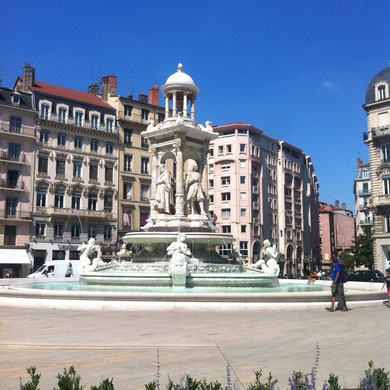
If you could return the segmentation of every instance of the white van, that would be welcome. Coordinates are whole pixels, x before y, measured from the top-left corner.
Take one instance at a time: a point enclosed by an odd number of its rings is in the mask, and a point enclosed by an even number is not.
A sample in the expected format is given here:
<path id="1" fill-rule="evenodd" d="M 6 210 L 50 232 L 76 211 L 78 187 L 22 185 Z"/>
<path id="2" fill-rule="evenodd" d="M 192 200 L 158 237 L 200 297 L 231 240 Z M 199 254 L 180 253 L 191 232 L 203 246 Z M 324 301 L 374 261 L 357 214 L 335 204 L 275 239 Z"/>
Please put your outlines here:
<path id="1" fill-rule="evenodd" d="M 65 276 L 69 262 L 72 264 L 73 274 L 71 278 L 80 276 L 79 269 L 79 265 L 80 261 L 70 260 L 60 260 L 58 261 L 50 261 L 44 264 L 37 270 L 33 273 L 27 276 L 29 278 L 49 278 L 58 277 L 63 278 Z"/>

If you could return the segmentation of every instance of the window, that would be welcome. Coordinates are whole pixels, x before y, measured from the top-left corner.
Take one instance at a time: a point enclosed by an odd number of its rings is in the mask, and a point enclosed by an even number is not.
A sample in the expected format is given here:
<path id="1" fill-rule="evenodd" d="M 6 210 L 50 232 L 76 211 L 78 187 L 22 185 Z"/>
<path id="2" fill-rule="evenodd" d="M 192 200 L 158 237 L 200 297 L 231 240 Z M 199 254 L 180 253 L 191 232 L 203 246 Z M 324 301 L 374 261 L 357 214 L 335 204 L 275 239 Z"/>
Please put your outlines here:
<path id="1" fill-rule="evenodd" d="M 383 144 L 382 147 L 382 162 L 390 162 L 390 144 Z"/>
<path id="2" fill-rule="evenodd" d="M 19 105 L 20 103 L 20 96 L 18 95 L 13 95 L 12 97 L 12 101 L 14 105 Z"/>
<path id="3" fill-rule="evenodd" d="M 111 166 L 106 165 L 105 168 L 105 181 L 108 182 L 112 182 L 113 180 L 113 167 Z"/>
<path id="4" fill-rule="evenodd" d="M 222 256 L 230 256 L 232 254 L 233 248 L 232 244 L 228 244 L 226 245 L 221 245 L 219 248 L 219 255 Z"/>
<path id="5" fill-rule="evenodd" d="M 37 193 L 36 204 L 37 207 L 46 207 L 46 202 L 47 190 L 41 187 L 38 187 Z"/>
<path id="6" fill-rule="evenodd" d="M 5 225 L 4 228 L 4 245 L 16 245 L 17 226 Z"/>
<path id="7" fill-rule="evenodd" d="M 81 177 L 82 163 L 81 161 L 74 161 L 73 168 L 73 177 Z"/>
<path id="8" fill-rule="evenodd" d="M 47 104 L 42 104 L 41 107 L 40 118 L 46 120 L 48 119 L 49 107 L 49 105 Z"/>
<path id="9" fill-rule="evenodd" d="M 214 165 L 213 164 L 209 164 L 209 172 L 211 175 L 214 171 Z"/>
<path id="10" fill-rule="evenodd" d="M 124 171 L 131 172 L 132 170 L 132 155 L 126 155 L 125 153 L 124 158 Z"/>
<path id="11" fill-rule="evenodd" d="M 231 214 L 231 209 L 222 209 L 222 218 L 230 218 Z"/>
<path id="12" fill-rule="evenodd" d="M 124 144 L 129 145 L 131 145 L 132 141 L 132 132 L 133 134 L 132 130 L 126 129 L 124 131 Z"/>
<path id="13" fill-rule="evenodd" d="M 42 143 L 48 143 L 49 136 L 49 132 L 45 130 L 41 130 L 40 133 L 40 137 L 39 141 Z"/>
<path id="14" fill-rule="evenodd" d="M 209 195 L 209 199 L 210 203 L 214 203 L 214 195 Z"/>
<path id="15" fill-rule="evenodd" d="M 240 195 L 240 200 L 242 201 L 246 201 L 246 192 L 241 192 Z"/>
<path id="16" fill-rule="evenodd" d="M 98 115 L 91 115 L 91 128 L 97 130 L 98 128 L 98 119 L 99 119 Z"/>
<path id="17" fill-rule="evenodd" d="M 368 187 L 368 183 L 363 183 L 363 191 L 361 192 L 366 193 L 370 192 L 369 191 Z"/>
<path id="18" fill-rule="evenodd" d="M 149 174 L 149 158 L 145 157 L 141 157 L 141 173 L 144 174 Z"/>
<path id="19" fill-rule="evenodd" d="M 72 209 L 76 209 L 79 210 L 81 205 L 81 193 L 77 192 L 73 192 L 72 195 Z"/>
<path id="20" fill-rule="evenodd" d="M 11 116 L 10 119 L 10 124 L 9 131 L 15 133 L 20 133 L 21 131 L 22 123 L 22 119 L 18 117 L 15 117 Z"/>
<path id="21" fill-rule="evenodd" d="M 240 153 L 245 153 L 246 149 L 246 145 L 244 144 L 240 144 Z"/>
<path id="22" fill-rule="evenodd" d="M 21 150 L 21 144 L 14 143 L 10 142 L 8 148 L 8 158 L 15 161 L 19 161 Z"/>
<path id="23" fill-rule="evenodd" d="M 231 180 L 230 176 L 226 177 L 221 177 L 221 183 L 223 186 L 226 185 L 230 185 L 231 181 Z"/>
<path id="24" fill-rule="evenodd" d="M 52 259 L 55 260 L 65 260 L 65 250 L 53 250 L 52 253 Z"/>
<path id="25" fill-rule="evenodd" d="M 148 149 L 149 146 L 148 141 L 147 139 L 142 136 L 141 137 L 141 148 Z"/>
<path id="26" fill-rule="evenodd" d="M 55 208 L 63 208 L 64 206 L 64 191 L 62 190 L 56 190 L 55 194 L 54 205 Z"/>
<path id="27" fill-rule="evenodd" d="M 222 225 L 222 232 L 225 233 L 231 233 L 231 226 L 229 225 Z"/>
<path id="28" fill-rule="evenodd" d="M 240 168 L 246 168 L 246 161 L 244 160 L 240 160 Z"/>
<path id="29" fill-rule="evenodd" d="M 247 257 L 248 255 L 248 242 L 244 241 L 240 241 L 240 251 L 241 255 Z"/>
<path id="30" fill-rule="evenodd" d="M 383 193 L 386 195 L 390 195 L 390 178 L 383 178 Z"/>
<path id="31" fill-rule="evenodd" d="M 114 125 L 113 127 L 114 122 L 112 118 L 107 118 L 106 122 L 107 132 L 113 133 L 113 129 Z"/>
<path id="32" fill-rule="evenodd" d="M 246 215 L 246 209 L 241 209 L 240 213 L 241 217 L 245 217 Z"/>
<path id="33" fill-rule="evenodd" d="M 82 124 L 83 120 L 83 113 L 79 111 L 76 111 L 75 116 L 75 124 L 76 126 L 80 126 L 81 127 L 83 123 Z"/>
<path id="34" fill-rule="evenodd" d="M 209 188 L 213 188 L 214 186 L 214 181 L 215 180 L 211 179 L 209 181 Z"/>
<path id="35" fill-rule="evenodd" d="M 113 208 L 113 198 L 112 194 L 105 194 L 104 197 L 104 211 L 111 212 L 112 212 Z"/>
<path id="36" fill-rule="evenodd" d="M 38 171 L 39 173 L 43 173 L 47 174 L 48 172 L 48 157 L 44 156 L 39 156 L 38 161 Z"/>
<path id="37" fill-rule="evenodd" d="M 104 225 L 104 240 L 111 240 L 112 238 L 112 226 L 108 225 Z"/>
<path id="38" fill-rule="evenodd" d="M 254 202 L 258 202 L 258 198 L 259 198 L 258 194 L 252 194 L 252 201 Z"/>
<path id="39" fill-rule="evenodd" d="M 67 110 L 64 108 L 59 108 L 58 115 L 58 119 L 60 123 L 66 123 L 66 116 Z"/>
<path id="40" fill-rule="evenodd" d="M 62 159 L 57 159 L 56 164 L 56 175 L 63 176 L 65 175 L 65 167 L 66 161 Z"/>
<path id="41" fill-rule="evenodd" d="M 90 146 L 91 152 L 98 152 L 98 140 L 95 139 L 91 139 L 91 140 Z"/>
<path id="42" fill-rule="evenodd" d="M 128 105 L 124 105 L 124 115 L 127 117 L 131 117 L 132 113 L 132 109 L 133 107 Z"/>
<path id="43" fill-rule="evenodd" d="M 77 135 L 74 139 L 74 148 L 77 149 L 82 149 L 83 138 L 78 136 Z"/>
<path id="44" fill-rule="evenodd" d="M 54 236 L 57 237 L 63 237 L 64 227 L 64 225 L 62 224 L 54 224 Z"/>
<path id="45" fill-rule="evenodd" d="M 36 223 L 36 236 L 41 237 L 45 236 L 45 232 L 46 224 L 44 223 Z"/>
<path id="46" fill-rule="evenodd" d="M 123 199 L 130 200 L 132 200 L 132 183 L 124 183 L 123 188 Z"/>
<path id="47" fill-rule="evenodd" d="M 259 218 L 259 210 L 253 210 L 253 214 L 252 212 L 253 216 L 254 220 L 255 219 Z"/>
<path id="48" fill-rule="evenodd" d="M 158 123 L 160 123 L 164 121 L 165 119 L 165 115 L 161 113 L 159 113 L 158 116 Z"/>
<path id="49" fill-rule="evenodd" d="M 246 225 L 241 225 L 241 233 L 246 233 Z"/>
<path id="50" fill-rule="evenodd" d="M 95 238 L 96 240 L 96 226 L 94 225 L 89 225 L 88 228 L 88 240 L 92 238 Z"/>
<path id="51" fill-rule="evenodd" d="M 7 197 L 6 200 L 6 216 L 16 216 L 16 212 L 18 204 L 18 198 L 12 197 Z"/>
<path id="52" fill-rule="evenodd" d="M 244 176 L 240 176 L 240 184 L 245 184 L 246 180 L 246 177 Z"/>
<path id="53" fill-rule="evenodd" d="M 89 175 L 89 179 L 92 180 L 97 180 L 98 178 L 98 165 L 96 164 L 91 163 L 90 166 Z"/>
<path id="54" fill-rule="evenodd" d="M 69 260 L 78 260 L 80 259 L 79 252 L 76 250 L 70 250 L 69 253 Z"/>
<path id="55" fill-rule="evenodd" d="M 384 99 L 386 98 L 386 94 L 385 87 L 384 85 L 380 86 L 379 85 L 378 91 L 379 95 L 379 99 Z"/>
<path id="56" fill-rule="evenodd" d="M 141 111 L 141 116 L 142 120 L 148 120 L 149 112 L 149 110 L 143 109 Z"/>
<path id="57" fill-rule="evenodd" d="M 7 179 L 6 184 L 7 188 L 16 188 L 18 187 L 19 171 L 13 170 L 8 170 L 7 173 Z"/>
<path id="58" fill-rule="evenodd" d="M 150 186 L 148 185 L 141 185 L 141 201 L 148 201 L 149 199 L 149 192 Z"/>
<path id="59" fill-rule="evenodd" d="M 230 169 L 230 163 L 224 163 L 220 165 L 222 166 L 221 167 L 222 171 L 226 171 Z"/>
<path id="60" fill-rule="evenodd" d="M 223 155 L 223 146 L 219 146 L 218 149 L 218 153 L 219 155 Z"/>
<path id="61" fill-rule="evenodd" d="M 228 144 L 230 145 L 227 145 L 227 153 L 230 154 L 232 153 L 232 145 Z"/>
<path id="62" fill-rule="evenodd" d="M 230 201 L 231 199 L 230 192 L 226 192 L 228 193 L 221 193 L 222 202 L 223 201 Z"/>
<path id="63" fill-rule="evenodd" d="M 66 145 L 66 135 L 61 133 L 59 133 L 57 137 L 57 142 L 58 146 L 60 146 L 65 147 Z"/>
<path id="64" fill-rule="evenodd" d="M 71 226 L 71 237 L 72 239 L 76 239 L 80 238 L 80 226 L 81 225 L 75 224 Z"/>
<path id="65" fill-rule="evenodd" d="M 113 143 L 111 142 L 107 142 L 106 145 L 106 154 L 113 154 Z"/>
<path id="66" fill-rule="evenodd" d="M 97 203 L 97 194 L 95 193 L 90 193 L 88 196 L 88 210 L 92 211 L 96 211 Z"/>

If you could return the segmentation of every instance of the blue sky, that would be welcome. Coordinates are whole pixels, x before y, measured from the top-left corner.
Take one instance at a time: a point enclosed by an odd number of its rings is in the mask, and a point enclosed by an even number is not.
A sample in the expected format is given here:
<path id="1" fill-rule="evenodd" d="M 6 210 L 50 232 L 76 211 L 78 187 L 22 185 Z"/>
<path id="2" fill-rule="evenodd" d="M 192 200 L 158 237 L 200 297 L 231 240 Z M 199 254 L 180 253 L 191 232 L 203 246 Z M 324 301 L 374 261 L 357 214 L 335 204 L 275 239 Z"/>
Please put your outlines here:
<path id="1" fill-rule="evenodd" d="M 3 86 L 12 86 L 25 61 L 29 61 L 36 69 L 36 80 L 85 91 L 92 80 L 110 74 L 118 75 L 118 93 L 127 96 L 131 87 L 136 97 L 140 91 L 146 92 L 156 80 L 160 87 L 181 61 L 200 89 L 197 104 L 197 118 L 200 123 L 209 120 L 219 125 L 235 121 L 247 122 L 263 130 L 267 135 L 292 143 L 311 155 L 320 183 L 320 199 L 327 202 L 345 201 L 350 209 L 354 204 L 352 191 L 357 157 L 368 159 L 367 147 L 362 143 L 362 132 L 366 130 L 366 117 L 362 107 L 366 87 L 372 77 L 388 65 L 390 58 L 390 37 L 389 30 L 390 2 L 386 0 L 268 1 L 120 1 L 56 1 L 0 0 L 0 61 L 3 65 Z"/>

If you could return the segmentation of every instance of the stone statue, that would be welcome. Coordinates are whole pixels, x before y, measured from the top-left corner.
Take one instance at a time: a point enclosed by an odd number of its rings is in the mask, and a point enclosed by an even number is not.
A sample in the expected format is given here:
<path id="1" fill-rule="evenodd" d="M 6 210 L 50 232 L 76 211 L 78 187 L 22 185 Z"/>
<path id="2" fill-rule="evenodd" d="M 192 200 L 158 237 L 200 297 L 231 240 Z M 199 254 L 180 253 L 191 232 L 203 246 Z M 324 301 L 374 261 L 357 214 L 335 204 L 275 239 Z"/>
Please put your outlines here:
<path id="1" fill-rule="evenodd" d="M 261 259 L 251 266 L 254 268 L 261 269 L 264 273 L 278 275 L 280 271 L 280 268 L 277 262 L 279 254 L 276 248 L 276 245 L 271 246 L 270 240 L 265 239 L 263 243 L 263 255 L 264 259 Z"/>
<path id="2" fill-rule="evenodd" d="M 190 260 L 189 257 L 192 256 L 191 252 L 187 246 L 184 242 L 186 237 L 185 234 L 178 234 L 177 240 L 173 242 L 169 245 L 167 249 L 167 253 L 171 258 L 169 268 L 169 275 L 171 276 L 173 285 L 175 287 L 185 287 L 186 283 L 186 278 L 189 274 L 188 264 Z"/>
<path id="3" fill-rule="evenodd" d="M 122 244 L 121 249 L 120 251 L 116 253 L 116 258 L 120 261 L 131 261 L 132 252 L 127 250 L 126 247 L 126 243 Z"/>
<path id="4" fill-rule="evenodd" d="M 87 242 L 89 243 L 85 243 L 78 248 L 78 250 L 80 253 L 80 264 L 79 266 L 80 272 L 91 272 L 96 270 L 99 264 L 99 258 L 97 257 L 93 258 L 93 257 L 95 250 L 94 246 L 95 244 L 95 240 L 96 239 L 92 238 Z"/>
<path id="5" fill-rule="evenodd" d="M 211 121 L 207 121 L 205 122 L 206 126 L 204 126 L 200 124 L 197 125 L 197 128 L 201 129 L 203 131 L 213 132 L 213 129 L 211 125 L 212 123 Z"/>
<path id="6" fill-rule="evenodd" d="M 164 165 L 160 165 L 160 175 L 156 183 L 156 190 L 154 206 L 155 210 L 160 213 L 170 214 L 171 201 L 172 193 L 171 176 L 170 172 L 166 169 Z"/>
<path id="7" fill-rule="evenodd" d="M 205 195 L 202 186 L 201 182 L 202 180 L 201 175 L 198 171 L 198 166 L 195 164 L 190 172 L 186 176 L 185 186 L 186 190 L 186 199 L 188 206 L 190 214 L 198 214 L 196 207 L 196 204 L 199 204 L 200 212 L 201 210 L 201 215 L 205 216 L 207 215 L 204 209 Z"/>

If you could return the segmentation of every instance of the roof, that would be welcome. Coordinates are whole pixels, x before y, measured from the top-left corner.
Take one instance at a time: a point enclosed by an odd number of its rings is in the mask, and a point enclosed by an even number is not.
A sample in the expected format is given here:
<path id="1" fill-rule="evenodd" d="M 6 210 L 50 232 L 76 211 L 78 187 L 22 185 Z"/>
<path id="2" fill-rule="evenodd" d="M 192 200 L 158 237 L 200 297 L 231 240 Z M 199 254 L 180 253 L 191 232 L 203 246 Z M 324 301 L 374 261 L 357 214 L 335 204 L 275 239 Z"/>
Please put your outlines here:
<path id="1" fill-rule="evenodd" d="M 31 88 L 34 92 L 66 99 L 81 102 L 87 104 L 101 107 L 113 110 L 115 109 L 107 103 L 103 102 L 98 96 L 84 92 L 57 86 L 45 83 L 39 81 L 35 81 L 33 87 Z M 24 78 L 20 77 L 21 81 Z"/>
<path id="2" fill-rule="evenodd" d="M 199 89 L 195 84 L 192 78 L 187 74 L 183 71 L 183 67 L 180 62 L 178 65 L 177 71 L 168 77 L 165 84 L 160 88 L 164 94 L 172 89 L 187 89 L 191 91 L 197 96 Z"/>
<path id="3" fill-rule="evenodd" d="M 0 104 L 2 105 L 6 105 L 11 106 L 16 108 L 20 108 L 28 110 L 33 110 L 31 98 L 31 96 L 32 95 L 21 92 L 16 91 L 12 89 L 1 87 L 0 88 Z M 18 95 L 20 99 L 20 103 L 18 104 L 13 104 L 12 96 L 14 95 Z"/>
<path id="4" fill-rule="evenodd" d="M 366 104 L 372 103 L 375 102 L 375 84 L 381 81 L 385 81 L 386 83 L 387 81 L 390 86 L 390 67 L 388 67 L 383 70 L 374 76 L 368 85 L 366 90 L 365 103 Z"/>

